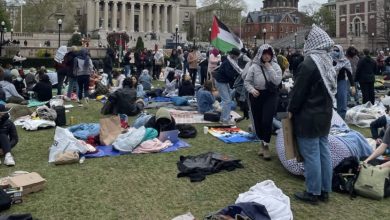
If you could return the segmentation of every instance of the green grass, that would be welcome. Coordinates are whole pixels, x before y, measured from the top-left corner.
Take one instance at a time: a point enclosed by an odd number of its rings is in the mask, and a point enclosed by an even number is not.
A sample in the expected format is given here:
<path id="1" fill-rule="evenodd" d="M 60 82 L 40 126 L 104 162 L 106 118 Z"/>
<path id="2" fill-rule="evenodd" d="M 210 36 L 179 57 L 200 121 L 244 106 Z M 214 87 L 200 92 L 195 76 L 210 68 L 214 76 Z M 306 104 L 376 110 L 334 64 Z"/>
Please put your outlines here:
<path id="1" fill-rule="evenodd" d="M 256 155 L 259 143 L 232 144 L 228 146 L 210 135 L 203 135 L 203 126 L 199 124 L 197 138 L 188 140 L 192 147 L 171 153 L 150 154 L 144 155 L 128 155 L 116 157 L 93 159 L 88 159 L 82 164 L 77 164 L 58 166 L 48 164 L 48 151 L 53 141 L 54 129 L 28 132 L 18 128 L 20 141 L 13 151 L 17 165 L 11 168 L 1 165 L 0 170 L 0 176 L 5 176 L 17 170 L 34 171 L 40 173 L 47 181 L 46 187 L 43 191 L 25 196 L 22 204 L 14 205 L 7 213 L 32 213 L 34 217 L 42 219 L 170 219 L 176 216 L 190 211 L 200 220 L 207 214 L 233 203 L 239 194 L 246 191 L 258 182 L 269 179 L 273 180 L 280 189 L 291 198 L 291 206 L 295 219 L 385 219 L 389 212 L 389 200 L 376 201 L 359 197 L 351 201 L 347 195 L 332 193 L 330 203 L 317 206 L 307 205 L 295 200 L 291 195 L 295 192 L 303 190 L 304 182 L 302 177 L 293 176 L 284 169 L 278 159 L 274 148 L 272 148 L 273 161 L 265 162 Z M 215 151 L 230 154 L 241 159 L 244 168 L 229 172 L 223 172 L 208 176 L 202 183 L 192 183 L 186 178 L 176 178 L 177 170 L 176 163 L 181 155 L 195 155 L 210 151 Z M 98 122 L 101 103 L 91 101 L 88 108 L 80 107 L 74 107 L 66 117 L 74 116 L 77 122 Z M 246 130 L 248 122 L 243 121 L 239 126 Z M 358 129 L 368 136 L 368 130 Z"/>

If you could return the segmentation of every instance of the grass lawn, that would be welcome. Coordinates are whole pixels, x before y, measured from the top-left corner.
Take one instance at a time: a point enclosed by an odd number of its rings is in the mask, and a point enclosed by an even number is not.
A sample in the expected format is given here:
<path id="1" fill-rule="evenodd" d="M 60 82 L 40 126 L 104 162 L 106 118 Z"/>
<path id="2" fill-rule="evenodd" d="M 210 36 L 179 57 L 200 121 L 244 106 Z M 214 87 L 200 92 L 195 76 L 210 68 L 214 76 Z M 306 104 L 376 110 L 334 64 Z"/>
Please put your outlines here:
<path id="1" fill-rule="evenodd" d="M 273 161 L 267 162 L 257 157 L 258 143 L 235 144 L 229 145 L 223 143 L 210 135 L 203 134 L 203 126 L 199 125 L 197 138 L 188 140 L 192 147 L 171 153 L 165 153 L 141 155 L 128 155 L 116 157 L 93 159 L 88 159 L 82 164 L 77 164 L 58 166 L 48 164 L 48 150 L 52 143 L 55 129 L 51 129 L 29 132 L 18 128 L 20 141 L 13 151 L 17 165 L 11 168 L 1 165 L 0 170 L 0 176 L 5 176 L 17 170 L 34 171 L 40 173 L 47 181 L 47 186 L 43 191 L 26 196 L 22 204 L 12 206 L 6 213 L 32 213 L 34 217 L 41 219 L 170 219 L 176 216 L 190 211 L 200 220 L 207 214 L 233 203 L 239 194 L 246 191 L 258 182 L 269 179 L 273 180 L 280 189 L 291 198 L 291 204 L 295 219 L 386 219 L 389 214 L 389 200 L 377 201 L 367 199 L 360 197 L 350 201 L 349 196 L 332 193 L 330 203 L 317 206 L 307 205 L 295 200 L 292 196 L 294 192 L 303 190 L 304 182 L 302 177 L 293 176 L 284 169 L 278 159 L 274 148 L 272 148 Z M 208 176 L 205 180 L 199 183 L 192 183 L 186 178 L 176 178 L 177 172 L 176 163 L 181 155 L 195 155 L 210 151 L 215 151 L 230 154 L 241 159 L 244 168 L 229 172 L 224 172 Z M 89 107 L 74 107 L 67 115 L 69 121 L 69 116 L 74 116 L 77 122 L 99 122 L 101 103 L 90 101 Z M 247 128 L 248 121 L 243 121 L 238 125 L 242 128 Z M 358 129 L 368 136 L 368 130 Z"/>

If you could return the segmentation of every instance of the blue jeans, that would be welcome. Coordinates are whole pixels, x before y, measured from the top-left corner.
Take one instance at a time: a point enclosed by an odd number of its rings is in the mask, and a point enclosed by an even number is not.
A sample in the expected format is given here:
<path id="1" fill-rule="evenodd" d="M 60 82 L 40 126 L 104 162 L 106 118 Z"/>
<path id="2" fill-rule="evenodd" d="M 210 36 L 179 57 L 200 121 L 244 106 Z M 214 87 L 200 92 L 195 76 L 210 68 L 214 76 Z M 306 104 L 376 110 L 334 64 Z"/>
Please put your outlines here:
<path id="1" fill-rule="evenodd" d="M 129 74 L 131 74 L 131 66 L 129 65 L 124 65 L 124 68 L 125 72 L 124 73 L 126 78 L 127 76 L 128 78 Z"/>
<path id="2" fill-rule="evenodd" d="M 336 95 L 337 105 L 337 111 L 341 118 L 345 119 L 345 117 L 347 110 L 347 101 L 349 89 L 348 88 L 348 81 L 346 80 L 342 80 L 337 82 L 337 91 Z"/>
<path id="3" fill-rule="evenodd" d="M 228 83 L 220 83 L 216 81 L 215 80 L 215 85 L 218 91 L 222 101 L 221 103 L 221 107 L 222 109 L 220 121 L 225 122 L 229 122 L 230 120 L 230 114 L 232 103 L 231 93 L 231 89 Z"/>
<path id="4" fill-rule="evenodd" d="M 306 191 L 315 195 L 320 195 L 322 191 L 327 192 L 331 192 L 332 180 L 332 164 L 329 146 L 328 140 L 328 136 L 322 136 L 324 137 L 310 138 L 297 137 L 298 144 L 300 153 L 303 157 Z"/>
<path id="5" fill-rule="evenodd" d="M 70 99 L 71 95 L 72 91 L 73 93 L 73 88 L 76 87 L 76 93 L 77 95 L 79 91 L 77 78 L 69 78 L 68 84 L 68 88 L 67 95 Z"/>

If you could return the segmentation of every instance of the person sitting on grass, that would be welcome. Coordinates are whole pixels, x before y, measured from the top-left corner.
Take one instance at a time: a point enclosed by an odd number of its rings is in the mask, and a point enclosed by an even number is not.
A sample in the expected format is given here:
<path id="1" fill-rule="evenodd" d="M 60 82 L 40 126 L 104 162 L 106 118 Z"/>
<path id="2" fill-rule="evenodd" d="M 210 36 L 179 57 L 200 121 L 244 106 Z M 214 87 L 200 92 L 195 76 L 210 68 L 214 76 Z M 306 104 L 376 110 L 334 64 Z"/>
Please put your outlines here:
<path id="1" fill-rule="evenodd" d="M 18 136 L 16 128 L 14 124 L 9 118 L 9 114 L 6 110 L 5 106 L 0 104 L 0 145 L 4 155 L 5 155 L 4 162 L 5 165 L 10 166 L 14 166 L 15 162 L 13 157 L 11 153 L 11 149 L 18 143 Z"/>
<path id="2" fill-rule="evenodd" d="M 39 82 L 34 86 L 32 90 L 36 93 L 38 101 L 44 102 L 45 101 L 49 101 L 52 97 L 52 85 L 51 83 L 48 75 L 44 74 L 45 75 L 42 75 Z"/>
<path id="3" fill-rule="evenodd" d="M 161 133 L 159 132 L 175 130 L 176 128 L 176 123 L 174 119 L 171 115 L 169 111 L 165 108 L 160 108 L 156 113 L 156 115 L 151 117 L 146 123 L 145 126 L 147 128 L 153 128 L 157 130 L 158 132 L 159 135 Z"/>
<path id="4" fill-rule="evenodd" d="M 384 137 L 382 142 L 376 150 L 363 162 L 366 163 L 366 164 L 372 160 L 375 159 L 385 153 L 386 150 L 389 146 L 390 148 L 390 128 L 389 126 L 386 130 Z M 379 166 L 379 167 L 384 168 L 389 168 L 390 170 L 390 161 L 388 161 L 380 165 Z"/>
<path id="5" fill-rule="evenodd" d="M 136 76 L 132 76 L 130 77 L 131 83 L 130 89 L 131 88 L 136 90 L 137 98 L 144 98 L 145 94 L 142 84 L 140 84 L 139 85 L 138 80 Z"/>
<path id="6" fill-rule="evenodd" d="M 168 96 L 175 96 L 177 95 L 176 91 L 177 83 L 177 78 L 174 71 L 170 71 L 167 76 L 165 82 L 165 89 L 163 93 L 163 95 Z"/>
<path id="7" fill-rule="evenodd" d="M 6 97 L 6 102 L 11 103 L 20 104 L 24 102 L 25 101 L 23 97 L 18 93 L 13 83 L 12 82 L 12 75 L 5 75 L 3 79 L 1 79 L 0 84 L 2 87 L 5 93 Z M 3 72 L 2 67 L 0 71 L 1 73 Z M 2 74 L 0 74 L 0 75 L 4 75 Z"/>
<path id="8" fill-rule="evenodd" d="M 25 75 L 25 79 L 24 79 L 27 89 L 27 91 L 32 91 L 32 89 L 36 83 L 37 83 L 35 79 L 36 69 L 34 68 L 30 68 L 29 72 Z"/>
<path id="9" fill-rule="evenodd" d="M 113 77 L 112 82 L 113 80 L 113 86 L 110 87 L 110 91 L 113 92 L 114 92 L 119 89 L 122 88 L 122 84 L 125 78 L 126 78 L 124 74 L 121 74 L 118 70 L 114 70 L 112 73 Z"/>
<path id="10" fill-rule="evenodd" d="M 181 83 L 179 87 L 179 91 L 178 95 L 181 96 L 194 96 L 195 92 L 194 86 L 191 81 L 191 76 L 187 74 L 183 76 L 183 78 Z"/>
<path id="11" fill-rule="evenodd" d="M 150 91 L 152 88 L 152 78 L 149 74 L 149 71 L 146 69 L 144 69 L 141 74 L 139 78 L 139 83 L 142 84 L 144 90 L 146 91 Z"/>
<path id="12" fill-rule="evenodd" d="M 126 78 L 123 82 L 123 88 L 121 88 L 117 90 L 108 96 L 109 104 L 113 106 L 108 111 L 106 114 L 125 114 L 129 116 L 133 116 L 136 115 L 141 112 L 144 108 L 144 103 L 142 99 L 137 99 L 137 91 L 132 86 L 133 83 L 131 78 Z"/>
<path id="13" fill-rule="evenodd" d="M 196 96 L 198 107 L 198 112 L 202 114 L 205 114 L 203 113 L 214 111 L 214 109 L 213 105 L 215 102 L 216 101 L 214 96 L 212 93 L 212 81 L 208 80 L 206 82 L 205 80 L 204 86 L 198 90 Z"/>

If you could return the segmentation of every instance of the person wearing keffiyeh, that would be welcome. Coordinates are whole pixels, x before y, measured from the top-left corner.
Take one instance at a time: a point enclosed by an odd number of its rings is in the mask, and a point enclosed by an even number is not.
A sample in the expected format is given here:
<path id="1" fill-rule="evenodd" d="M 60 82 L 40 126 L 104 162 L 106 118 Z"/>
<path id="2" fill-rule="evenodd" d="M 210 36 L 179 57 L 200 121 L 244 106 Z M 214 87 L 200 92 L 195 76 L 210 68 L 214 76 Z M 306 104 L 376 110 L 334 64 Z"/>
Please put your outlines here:
<path id="1" fill-rule="evenodd" d="M 328 137 L 330 129 L 333 107 L 335 102 L 336 86 L 336 72 L 333 66 L 333 61 L 328 52 L 333 47 L 334 43 L 325 31 L 315 25 L 314 24 L 305 40 L 304 51 L 305 56 L 304 60 L 300 65 L 297 71 L 295 83 L 292 92 L 288 110 L 293 123 L 294 132 L 296 136 L 300 154 L 302 155 L 304 161 L 305 179 L 306 191 L 295 193 L 296 198 L 307 203 L 316 204 L 320 201 L 327 201 L 329 198 L 329 192 L 331 192 L 332 178 L 332 162 L 329 148 Z"/>
<path id="2" fill-rule="evenodd" d="M 250 65 L 249 69 L 244 80 L 244 85 L 249 94 L 249 103 L 252 122 L 252 126 L 261 142 L 260 150 L 258 154 L 266 160 L 270 160 L 271 158 L 269 148 L 270 138 L 271 140 L 273 118 L 276 114 L 278 98 L 278 91 L 273 91 L 269 88 L 267 88 L 267 82 L 272 83 L 274 87 L 278 87 L 282 79 L 282 70 L 277 62 L 277 57 L 272 47 L 268 44 L 264 44 L 259 48 L 257 53 Z"/>
<path id="3" fill-rule="evenodd" d="M 337 105 L 337 111 L 340 116 L 344 119 L 347 111 L 348 97 L 349 87 L 350 83 L 352 90 L 352 97 L 356 93 L 354 80 L 352 74 L 352 67 L 350 62 L 344 54 L 343 48 L 339 45 L 335 45 L 332 50 L 330 54 L 333 60 L 333 64 L 335 68 L 337 75 L 337 91 L 336 95 Z M 349 85 L 348 83 L 349 80 Z"/>

